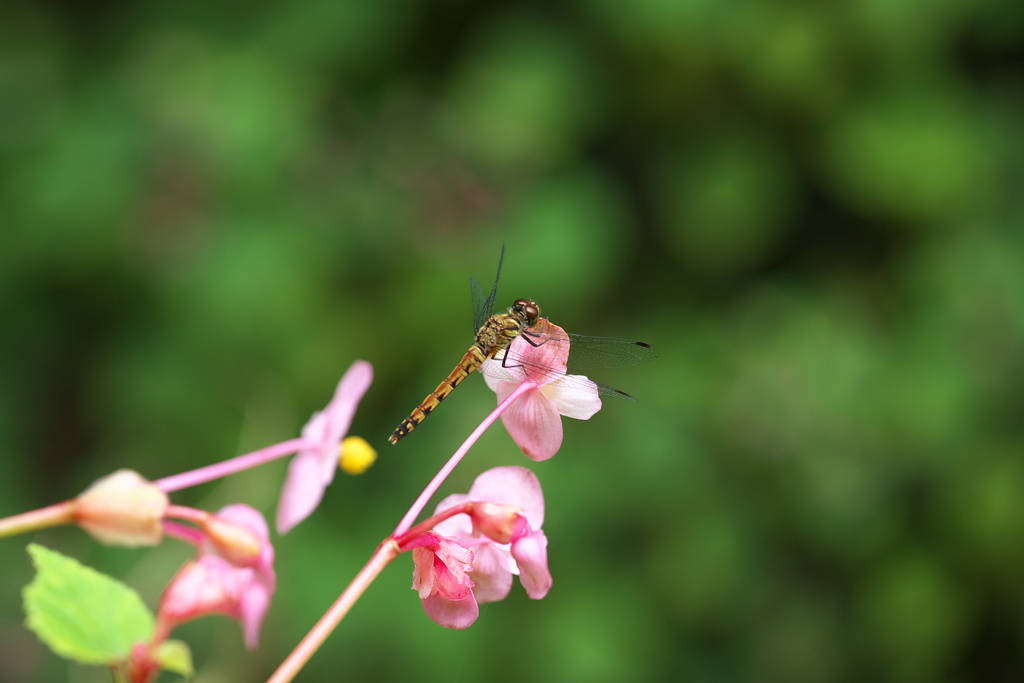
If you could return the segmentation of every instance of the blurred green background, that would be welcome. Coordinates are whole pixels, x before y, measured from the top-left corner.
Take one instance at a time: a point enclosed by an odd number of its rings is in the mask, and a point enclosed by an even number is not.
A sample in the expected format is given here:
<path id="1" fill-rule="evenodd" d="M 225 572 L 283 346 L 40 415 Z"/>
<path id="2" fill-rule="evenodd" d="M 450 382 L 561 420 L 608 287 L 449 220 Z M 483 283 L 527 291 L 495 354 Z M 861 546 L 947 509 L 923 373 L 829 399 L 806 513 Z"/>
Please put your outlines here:
<path id="1" fill-rule="evenodd" d="M 322 0 L 206 3 L 7 1 L 0 17 L 0 516 L 71 498 L 102 474 L 127 466 L 156 479 L 294 436 L 354 358 L 372 361 L 377 377 L 352 426 L 381 451 L 379 464 L 359 479 L 339 475 L 317 514 L 286 537 L 277 538 L 279 588 L 256 653 L 246 653 L 237 624 L 215 617 L 183 627 L 203 682 L 261 680 L 269 674 L 340 592 L 444 460 L 494 404 L 482 381 L 472 378 L 408 440 L 392 448 L 386 436 L 457 361 L 471 340 L 470 275 L 489 285 L 502 243 L 508 245 L 499 302 L 534 297 L 553 320 L 574 332 L 645 339 L 662 352 L 655 364 L 595 376 L 640 397 L 640 403 L 613 402 L 588 422 L 568 421 L 561 453 L 545 464 L 526 461 L 500 426 L 489 432 L 442 491 L 463 491 L 484 468 L 507 464 L 529 465 L 545 486 L 553 589 L 545 601 L 530 602 L 518 585 L 465 632 L 446 631 L 427 620 L 411 587 L 408 556 L 388 569 L 309 665 L 302 680 L 449 681 L 1020 681 L 1024 675 L 1024 8 L 1018 0 L 680 0 L 581 0 L 561 4 Z M 60 661 L 24 630 L 19 591 L 32 573 L 23 537 L 0 541 L 0 680 L 101 682 L 109 674 Z M 76 528 L 60 528 L 32 538 L 132 583 L 154 607 L 163 585 L 190 553 L 176 541 L 145 551 L 99 547 Z M 245 501 L 272 515 L 286 464 L 282 462 L 172 497 L 176 503 L 208 508 Z"/>

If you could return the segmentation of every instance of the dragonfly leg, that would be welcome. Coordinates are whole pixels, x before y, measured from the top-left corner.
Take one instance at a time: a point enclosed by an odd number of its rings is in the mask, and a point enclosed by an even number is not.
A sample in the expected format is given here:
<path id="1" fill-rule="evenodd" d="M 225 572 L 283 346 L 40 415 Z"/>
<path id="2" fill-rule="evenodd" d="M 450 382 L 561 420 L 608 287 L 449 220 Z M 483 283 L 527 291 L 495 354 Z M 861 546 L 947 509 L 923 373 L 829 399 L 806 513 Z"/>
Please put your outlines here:
<path id="1" fill-rule="evenodd" d="M 529 344 L 534 347 L 539 347 L 544 344 L 552 340 L 549 338 L 545 339 L 541 341 L 534 341 L 529 337 L 538 337 L 542 336 L 539 333 L 531 332 L 528 330 L 524 330 L 520 336 Z"/>
<path id="2" fill-rule="evenodd" d="M 515 368 L 524 367 L 522 363 L 513 365 L 508 363 L 509 360 L 508 355 L 508 349 L 506 349 L 502 356 L 501 360 L 501 364 L 503 368 Z M 536 344 L 533 345 L 536 346 Z"/>

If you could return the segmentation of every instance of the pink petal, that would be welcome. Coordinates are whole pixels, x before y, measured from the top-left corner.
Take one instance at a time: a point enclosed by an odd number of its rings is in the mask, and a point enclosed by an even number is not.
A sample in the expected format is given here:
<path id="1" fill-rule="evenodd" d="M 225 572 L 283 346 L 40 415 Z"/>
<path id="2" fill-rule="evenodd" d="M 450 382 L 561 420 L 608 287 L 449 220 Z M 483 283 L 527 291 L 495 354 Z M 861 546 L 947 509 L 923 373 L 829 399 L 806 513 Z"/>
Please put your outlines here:
<path id="1" fill-rule="evenodd" d="M 436 524 L 433 529 L 438 534 L 458 539 L 468 538 L 473 534 L 472 523 L 469 516 L 464 514 L 458 514 Z M 465 494 L 452 494 L 443 499 L 435 508 L 435 515 L 468 501 L 469 497 Z"/>
<path id="2" fill-rule="evenodd" d="M 322 482 L 323 486 L 329 485 L 333 479 L 336 468 L 335 463 L 326 455 L 332 452 L 331 441 L 328 435 L 329 426 L 328 422 L 329 417 L 325 411 L 317 411 L 302 428 L 301 433 L 303 439 L 309 442 L 310 446 L 299 451 L 295 457 L 302 456 L 317 463 L 316 475 Z"/>
<path id="3" fill-rule="evenodd" d="M 547 539 L 542 531 L 537 530 L 512 542 L 511 552 L 518 565 L 520 572 L 520 581 L 531 599 L 540 599 L 544 597 L 552 586 L 552 578 L 548 569 L 547 560 Z"/>
<path id="4" fill-rule="evenodd" d="M 521 466 L 506 466 L 493 468 L 482 473 L 476 478 L 465 499 L 476 501 L 483 501 L 520 507 L 533 529 L 542 527 L 544 519 L 544 499 L 539 480 L 533 472 Z"/>
<path id="5" fill-rule="evenodd" d="M 450 600 L 438 593 L 420 601 L 426 613 L 432 620 L 444 627 L 452 629 L 465 629 L 474 623 L 479 614 L 479 608 L 476 601 L 472 595 L 462 600 Z"/>
<path id="6" fill-rule="evenodd" d="M 434 551 L 435 557 L 432 568 L 434 575 L 434 589 L 451 599 L 462 599 L 470 594 L 474 583 L 468 574 L 472 569 L 474 554 L 471 550 L 449 539 L 443 539 Z"/>
<path id="7" fill-rule="evenodd" d="M 417 547 L 411 551 L 414 564 L 412 588 L 418 592 L 421 599 L 425 599 L 436 592 L 435 583 L 435 578 L 433 567 L 435 557 L 433 552 L 430 548 L 422 547 Z"/>
<path id="8" fill-rule="evenodd" d="M 503 600 L 509 593 L 513 582 L 508 560 L 506 555 L 488 543 L 475 547 L 472 576 L 474 581 L 473 593 L 478 603 L 485 603 Z"/>
<path id="9" fill-rule="evenodd" d="M 543 394 L 557 406 L 558 411 L 561 415 L 575 419 L 585 420 L 590 418 L 601 409 L 602 405 L 596 384 L 584 376 L 568 375 L 564 378 L 571 381 L 559 380 L 544 386 L 541 390 Z"/>
<path id="10" fill-rule="evenodd" d="M 234 615 L 240 590 L 238 569 L 218 556 L 204 556 L 198 560 L 185 564 L 167 587 L 160 601 L 160 610 L 163 615 L 179 623 L 214 612 Z"/>
<path id="11" fill-rule="evenodd" d="M 502 416 L 502 421 L 510 435 L 526 456 L 536 461 L 546 460 L 554 455 L 561 446 L 563 434 L 561 420 L 556 405 L 542 394 L 540 390 L 535 389 L 526 392 L 508 408 Z M 516 384 L 511 382 L 500 382 L 497 395 L 499 403 L 515 389 Z"/>
<path id="12" fill-rule="evenodd" d="M 434 577 L 434 588 L 436 592 L 452 600 L 462 600 L 472 595 L 474 582 L 464 575 L 460 576 L 448 570 L 447 566 L 436 556 L 433 567 Z"/>
<path id="13" fill-rule="evenodd" d="M 364 361 L 355 361 L 338 383 L 334 396 L 323 411 L 317 412 L 303 428 L 302 436 L 311 442 L 309 447 L 301 451 L 292 459 L 283 489 L 276 522 L 279 533 L 286 533 L 315 510 L 322 499 L 325 488 L 332 482 L 338 466 L 339 449 L 342 438 L 346 435 L 359 402 L 372 382 L 373 376 L 372 366 Z"/>
<path id="14" fill-rule="evenodd" d="M 326 442 L 339 444 L 348 431 L 359 403 L 372 382 L 373 378 L 373 372 L 372 365 L 365 361 L 357 360 L 350 367 L 340 381 L 333 397 L 323 411 L 327 416 L 327 425 L 324 437 Z M 337 453 L 333 452 L 330 458 L 337 459 Z"/>
<path id="15" fill-rule="evenodd" d="M 162 616 L 178 623 L 215 613 L 223 614 L 240 622 L 244 630 L 247 648 L 253 649 L 257 646 L 260 627 L 269 607 L 273 589 L 254 568 L 238 568 L 217 555 L 205 555 L 198 560 L 185 565 L 168 587 L 161 599 L 160 610 Z"/>
<path id="16" fill-rule="evenodd" d="M 547 320 L 543 319 L 530 330 L 535 334 L 542 335 L 542 339 L 524 334 L 514 340 L 509 350 L 510 359 L 505 365 L 522 363 L 521 373 L 542 385 L 550 382 L 566 373 L 570 347 L 567 335 L 563 329 Z"/>
<path id="17" fill-rule="evenodd" d="M 304 451 L 292 458 L 277 510 L 276 525 L 279 533 L 285 534 L 311 514 L 320 503 L 327 485 L 322 476 L 319 454 L 309 451 Z"/>
<path id="18" fill-rule="evenodd" d="M 241 590 L 239 610 L 241 622 L 243 627 L 247 649 L 253 650 L 258 646 L 259 634 L 263 620 L 269 608 L 273 589 L 256 578 L 254 573 L 253 579 L 245 584 Z"/>

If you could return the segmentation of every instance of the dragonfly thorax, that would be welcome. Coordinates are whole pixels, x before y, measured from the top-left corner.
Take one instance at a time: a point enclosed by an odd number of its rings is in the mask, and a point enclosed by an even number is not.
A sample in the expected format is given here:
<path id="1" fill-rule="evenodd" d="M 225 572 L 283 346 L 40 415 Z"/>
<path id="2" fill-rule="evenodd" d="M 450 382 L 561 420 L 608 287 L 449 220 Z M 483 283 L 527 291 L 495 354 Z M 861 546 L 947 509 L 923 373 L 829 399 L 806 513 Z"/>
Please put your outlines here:
<path id="1" fill-rule="evenodd" d="M 517 299 L 513 304 L 510 310 L 511 313 L 521 320 L 526 328 L 532 327 L 536 324 L 540 317 L 540 309 L 538 304 L 531 300 Z"/>

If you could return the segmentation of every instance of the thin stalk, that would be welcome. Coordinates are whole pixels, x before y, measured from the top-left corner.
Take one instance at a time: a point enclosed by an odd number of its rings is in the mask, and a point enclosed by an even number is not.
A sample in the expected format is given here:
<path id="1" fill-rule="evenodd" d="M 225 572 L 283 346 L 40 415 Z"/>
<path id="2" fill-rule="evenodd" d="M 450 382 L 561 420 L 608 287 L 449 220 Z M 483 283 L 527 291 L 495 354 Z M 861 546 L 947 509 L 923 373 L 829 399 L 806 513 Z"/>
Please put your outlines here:
<path id="1" fill-rule="evenodd" d="M 325 641 L 366 589 L 380 573 L 400 552 L 393 539 L 389 538 L 380 544 L 372 557 L 329 609 L 270 677 L 266 683 L 287 683 L 292 681 L 306 663 Z"/>

